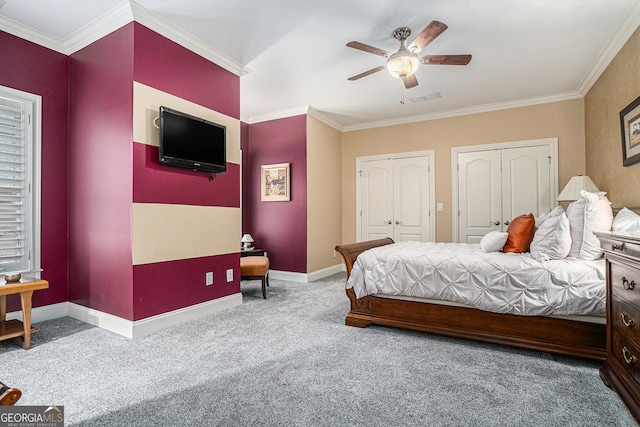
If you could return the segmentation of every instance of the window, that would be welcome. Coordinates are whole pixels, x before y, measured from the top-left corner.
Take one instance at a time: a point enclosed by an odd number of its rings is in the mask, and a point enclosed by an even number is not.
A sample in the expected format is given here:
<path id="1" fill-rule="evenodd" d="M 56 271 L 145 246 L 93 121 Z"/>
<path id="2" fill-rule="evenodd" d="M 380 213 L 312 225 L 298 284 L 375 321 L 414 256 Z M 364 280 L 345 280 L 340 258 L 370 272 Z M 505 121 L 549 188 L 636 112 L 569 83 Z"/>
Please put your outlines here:
<path id="1" fill-rule="evenodd" d="M 30 272 L 39 277 L 40 271 L 40 159 L 41 155 L 40 132 L 41 100 L 39 96 L 0 86 L 0 275 L 12 272 Z"/>

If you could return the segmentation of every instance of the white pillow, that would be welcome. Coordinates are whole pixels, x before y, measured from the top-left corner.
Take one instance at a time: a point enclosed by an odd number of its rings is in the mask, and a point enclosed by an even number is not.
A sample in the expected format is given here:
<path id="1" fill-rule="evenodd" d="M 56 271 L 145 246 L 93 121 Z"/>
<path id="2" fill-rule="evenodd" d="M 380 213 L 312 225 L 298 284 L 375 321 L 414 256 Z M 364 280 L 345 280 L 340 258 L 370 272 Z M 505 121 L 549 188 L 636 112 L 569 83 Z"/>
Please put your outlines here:
<path id="1" fill-rule="evenodd" d="M 492 231 L 483 236 L 479 244 L 481 249 L 485 252 L 496 252 L 502 250 L 506 243 L 508 236 L 508 232 Z"/>
<path id="2" fill-rule="evenodd" d="M 581 198 L 570 204 L 567 210 L 567 215 L 569 220 L 572 243 L 571 249 L 568 256 L 574 258 L 589 260 L 594 260 L 600 258 L 603 252 L 600 246 L 600 242 L 593 232 L 602 231 L 610 231 L 613 220 L 613 216 L 610 201 L 605 197 L 606 192 L 592 193 L 582 190 L 580 191 Z"/>
<path id="3" fill-rule="evenodd" d="M 565 212 L 562 206 L 557 206 L 552 210 L 548 213 L 544 213 L 540 214 L 536 219 L 535 217 L 535 227 L 538 228 L 548 219 L 559 216 Z"/>
<path id="4" fill-rule="evenodd" d="M 563 211 L 560 216 L 556 216 L 546 219 L 536 231 L 532 242 L 530 246 L 530 251 L 532 256 L 539 261 L 545 261 L 553 259 L 564 259 L 568 254 L 571 248 L 572 243 L 570 230 L 569 219 Z"/>
<path id="5" fill-rule="evenodd" d="M 636 235 L 640 235 L 640 215 L 633 212 L 625 207 L 623 207 L 618 213 L 613 220 L 612 229 L 613 232 L 619 232 L 632 234 Z"/>

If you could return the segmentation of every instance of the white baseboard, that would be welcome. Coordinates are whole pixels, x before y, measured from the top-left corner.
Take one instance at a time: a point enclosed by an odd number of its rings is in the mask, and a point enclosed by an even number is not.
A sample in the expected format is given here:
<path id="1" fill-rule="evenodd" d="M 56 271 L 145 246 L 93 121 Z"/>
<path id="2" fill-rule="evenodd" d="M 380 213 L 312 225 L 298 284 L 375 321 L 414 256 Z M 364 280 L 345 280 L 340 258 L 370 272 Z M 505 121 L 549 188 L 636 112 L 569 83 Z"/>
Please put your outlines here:
<path id="1" fill-rule="evenodd" d="M 342 264 L 338 264 L 327 268 L 308 273 L 301 273 L 275 270 L 269 269 L 269 277 L 275 279 L 303 283 L 308 283 L 346 270 Z"/>
<path id="2" fill-rule="evenodd" d="M 67 316 L 67 301 L 62 303 L 52 304 L 50 305 L 32 308 L 31 313 L 31 324 L 61 317 Z M 22 310 L 7 313 L 7 320 L 17 319 L 23 322 Z"/>
<path id="3" fill-rule="evenodd" d="M 309 282 L 313 282 L 313 281 L 321 279 L 346 270 L 343 264 L 336 264 L 336 265 L 326 268 L 309 273 L 308 273 L 307 277 Z"/>
<path id="4" fill-rule="evenodd" d="M 133 329 L 133 338 L 139 338 L 177 324 L 196 319 L 200 317 L 229 309 L 241 305 L 243 300 L 241 292 L 220 298 L 158 315 L 147 318 L 134 322 Z"/>
<path id="5" fill-rule="evenodd" d="M 113 332 L 131 339 L 142 337 L 174 325 L 199 318 L 205 315 L 219 312 L 242 304 L 242 293 L 237 293 L 231 295 L 158 315 L 133 322 L 129 320 L 77 304 L 68 302 L 33 308 L 31 314 L 31 322 L 35 323 L 56 318 L 67 316 Z M 7 313 L 7 320 L 16 319 L 22 320 L 22 311 Z"/>

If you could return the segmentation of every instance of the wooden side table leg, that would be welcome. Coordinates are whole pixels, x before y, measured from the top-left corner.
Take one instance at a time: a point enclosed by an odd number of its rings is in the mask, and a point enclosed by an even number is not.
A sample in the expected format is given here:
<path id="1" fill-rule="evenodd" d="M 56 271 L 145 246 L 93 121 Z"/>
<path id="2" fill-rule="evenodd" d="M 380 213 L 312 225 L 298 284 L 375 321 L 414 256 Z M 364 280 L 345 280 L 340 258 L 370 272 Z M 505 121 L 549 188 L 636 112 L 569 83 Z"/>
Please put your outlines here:
<path id="1" fill-rule="evenodd" d="M 32 297 L 33 291 L 20 292 L 21 299 L 23 319 L 24 336 L 23 349 L 30 349 L 31 319 Z"/>
<path id="2" fill-rule="evenodd" d="M 5 322 L 6 320 L 6 295 L 2 295 L 1 297 L 0 295 L 0 320 L 1 322 Z"/>

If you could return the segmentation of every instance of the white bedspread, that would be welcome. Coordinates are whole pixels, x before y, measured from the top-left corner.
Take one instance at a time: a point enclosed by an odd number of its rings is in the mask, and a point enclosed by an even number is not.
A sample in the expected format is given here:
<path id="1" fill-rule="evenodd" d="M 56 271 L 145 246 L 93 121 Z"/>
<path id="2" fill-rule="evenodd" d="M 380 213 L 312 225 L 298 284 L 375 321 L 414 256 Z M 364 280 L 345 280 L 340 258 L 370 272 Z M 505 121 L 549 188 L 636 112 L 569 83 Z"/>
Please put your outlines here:
<path id="1" fill-rule="evenodd" d="M 353 288 L 357 297 L 376 294 L 418 297 L 461 303 L 487 311 L 525 315 L 589 315 L 604 316 L 606 301 L 604 260 L 588 261 L 570 259 L 539 262 L 528 253 L 522 254 L 484 253 L 477 244 L 402 242 L 367 250 L 358 256 L 347 284 L 347 288 Z"/>

